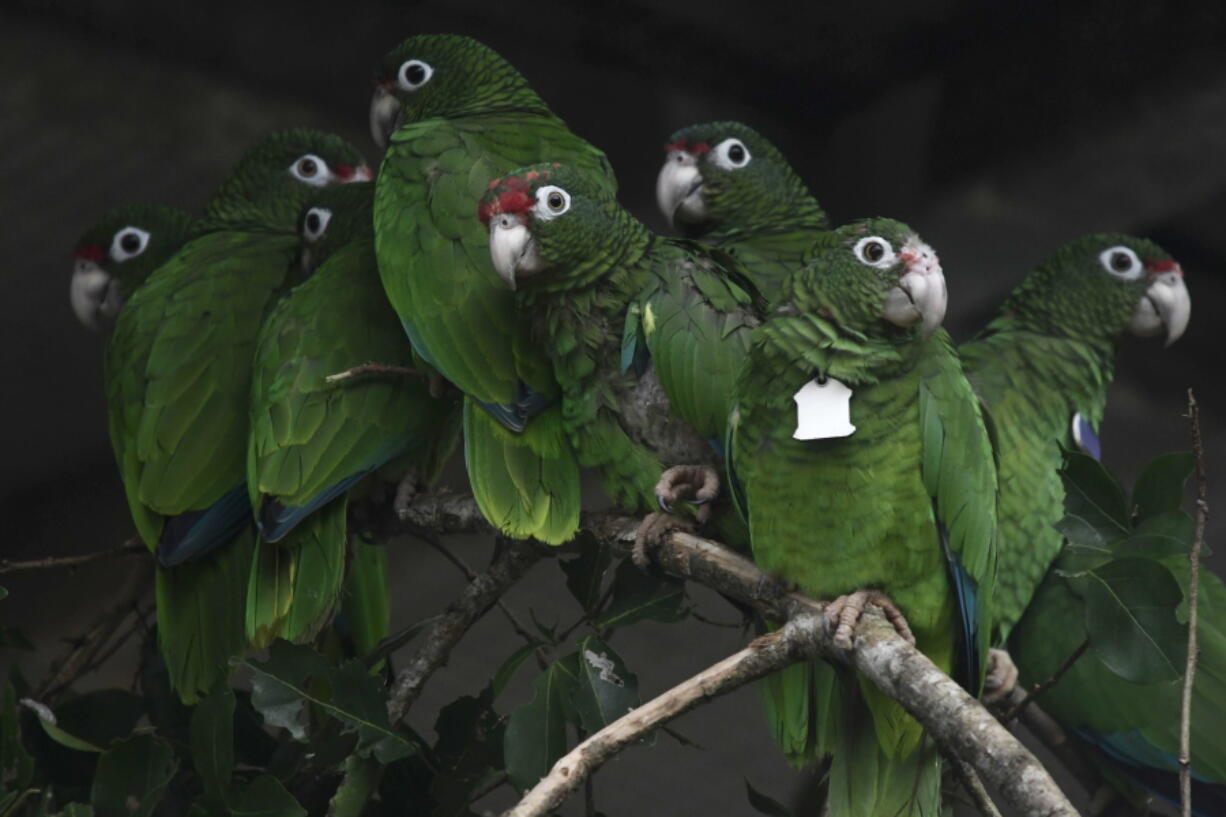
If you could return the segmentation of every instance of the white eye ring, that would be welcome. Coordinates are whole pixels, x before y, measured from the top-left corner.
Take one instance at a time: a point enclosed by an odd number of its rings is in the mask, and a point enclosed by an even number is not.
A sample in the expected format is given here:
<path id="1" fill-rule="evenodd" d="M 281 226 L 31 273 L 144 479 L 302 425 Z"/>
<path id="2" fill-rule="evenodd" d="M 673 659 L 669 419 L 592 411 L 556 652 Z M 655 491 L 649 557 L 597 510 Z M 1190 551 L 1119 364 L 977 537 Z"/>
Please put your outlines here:
<path id="1" fill-rule="evenodd" d="M 316 242 L 324 235 L 332 217 L 332 210 L 322 207 L 313 207 L 304 215 L 302 226 L 302 236 L 309 242 Z"/>
<path id="2" fill-rule="evenodd" d="M 750 152 L 743 142 L 735 138 L 727 138 L 713 148 L 713 161 L 719 167 L 726 170 L 735 170 L 745 167 L 752 159 Z"/>
<path id="3" fill-rule="evenodd" d="M 886 269 L 893 265 L 897 259 L 896 253 L 889 241 L 879 236 L 867 236 L 857 241 L 853 248 L 853 253 L 858 261 L 867 265 L 880 269 Z M 877 246 L 884 250 L 875 260 L 872 256 L 876 251 Z"/>
<path id="4" fill-rule="evenodd" d="M 1138 280 L 1143 274 L 1144 266 L 1135 252 L 1130 248 L 1121 245 L 1109 248 L 1100 253 L 1099 258 L 1100 263 L 1106 271 L 1115 277 L 1128 281 Z"/>
<path id="5" fill-rule="evenodd" d="M 551 220 L 567 212 L 571 205 L 571 198 L 569 193 L 557 185 L 548 185 L 538 189 L 536 195 L 536 216 L 543 220 Z"/>
<path id="6" fill-rule="evenodd" d="M 111 243 L 109 254 L 112 259 L 117 262 L 123 262 L 143 253 L 147 247 L 150 239 L 150 233 L 135 226 L 128 226 L 116 232 Z"/>
<path id="7" fill-rule="evenodd" d="M 427 83 L 432 77 L 434 69 L 426 62 L 416 59 L 410 59 L 403 63 L 398 70 L 397 77 L 398 86 L 404 91 L 411 92 L 415 91 Z"/>
<path id="8" fill-rule="evenodd" d="M 293 162 L 289 169 L 290 174 L 298 180 L 315 187 L 325 187 L 332 179 L 332 173 L 327 163 L 315 154 L 305 154 Z"/>

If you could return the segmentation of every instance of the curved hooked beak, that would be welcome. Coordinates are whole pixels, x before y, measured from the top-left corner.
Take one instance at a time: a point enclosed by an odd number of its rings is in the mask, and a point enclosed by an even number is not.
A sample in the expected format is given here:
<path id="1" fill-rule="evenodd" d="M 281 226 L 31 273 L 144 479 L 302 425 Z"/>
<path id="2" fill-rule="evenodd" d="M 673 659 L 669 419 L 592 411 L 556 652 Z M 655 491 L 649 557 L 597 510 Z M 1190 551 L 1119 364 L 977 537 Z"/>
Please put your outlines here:
<path id="1" fill-rule="evenodd" d="M 679 223 L 690 224 L 701 223 L 707 219 L 707 208 L 702 192 L 703 178 L 697 166 L 697 158 L 688 151 L 671 149 L 657 177 L 656 192 L 658 207 L 674 229 Z"/>
<path id="2" fill-rule="evenodd" d="M 403 124 L 403 109 L 401 104 L 392 92 L 381 82 L 377 81 L 370 105 L 369 112 L 369 122 L 372 138 L 381 149 L 386 149 L 390 140 L 391 135 Z"/>
<path id="3" fill-rule="evenodd" d="M 897 285 L 891 289 L 886 298 L 883 316 L 891 322 L 903 327 L 921 323 L 923 336 L 927 337 L 942 324 L 947 305 L 947 291 L 942 269 L 935 253 L 929 246 L 913 236 L 907 241 L 898 257 L 906 264 Z"/>
<path id="4" fill-rule="evenodd" d="M 103 325 L 103 318 L 112 319 L 117 315 L 122 305 L 122 301 L 116 281 L 93 260 L 78 258 L 75 262 L 70 287 L 70 300 L 72 308 L 77 317 L 86 327 L 96 330 Z"/>
<path id="5" fill-rule="evenodd" d="M 1190 318 L 1191 305 L 1190 296 L 1184 281 L 1183 271 L 1177 263 L 1167 261 L 1150 269 L 1150 285 L 1136 307 L 1129 324 L 1129 330 L 1134 334 L 1145 337 L 1165 334 L 1165 346 L 1171 345 L 1184 333 Z"/>
<path id="6" fill-rule="evenodd" d="M 516 289 L 518 278 L 540 272 L 544 267 L 535 242 L 527 227 L 526 216 L 515 213 L 502 213 L 494 216 L 489 220 L 491 261 L 497 274 L 505 281 L 512 290 Z"/>

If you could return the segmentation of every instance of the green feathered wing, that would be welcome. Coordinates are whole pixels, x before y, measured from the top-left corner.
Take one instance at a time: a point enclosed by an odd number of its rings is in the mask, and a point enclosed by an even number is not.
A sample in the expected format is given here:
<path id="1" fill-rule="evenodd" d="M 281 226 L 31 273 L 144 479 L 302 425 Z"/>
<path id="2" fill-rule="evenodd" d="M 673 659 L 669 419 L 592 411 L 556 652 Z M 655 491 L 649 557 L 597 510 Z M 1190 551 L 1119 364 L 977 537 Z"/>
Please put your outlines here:
<path id="1" fill-rule="evenodd" d="M 236 544 L 221 548 L 196 562 L 158 571 L 158 634 L 175 689 L 188 701 L 205 692 L 228 671 L 227 659 L 244 649 L 243 627 L 230 619 L 233 611 L 244 609 L 252 552 L 244 477 L 248 395 L 255 338 L 267 304 L 282 283 L 298 242 L 293 234 L 215 232 L 191 240 L 135 293 L 122 311 L 107 352 L 106 377 L 111 438 L 132 514 L 143 540 L 166 561 L 159 547 L 170 519 L 187 518 L 236 498 Z M 170 560 L 189 559 L 197 554 L 185 552 Z"/>
<path id="2" fill-rule="evenodd" d="M 616 187 L 605 155 L 573 135 L 559 119 L 538 113 L 505 111 L 450 119 L 434 118 L 407 124 L 394 134 L 376 188 L 375 223 L 379 269 L 387 294 L 417 352 L 502 425 L 525 435 L 518 441 L 501 434 L 488 422 L 466 422 L 466 452 L 475 496 L 484 513 L 510 535 L 557 543 L 571 537 L 579 522 L 578 468 L 563 432 L 558 413 L 542 411 L 558 394 L 544 350 L 533 348 L 518 317 L 514 295 L 494 273 L 489 258 L 487 229 L 476 217 L 476 204 L 491 180 L 513 168 L 541 160 L 559 161 L 590 170 Z M 514 492 L 499 486 L 508 476 L 521 478 Z"/>
<path id="3" fill-rule="evenodd" d="M 369 361 L 410 368 L 411 351 L 378 281 L 371 240 L 357 240 L 344 245 L 275 307 L 263 326 L 256 351 L 251 392 L 251 429 L 248 448 L 248 485 L 263 537 L 251 576 L 246 627 L 253 644 L 268 644 L 275 636 L 298 641 L 311 639 L 329 619 L 339 603 L 346 561 L 348 493 L 366 477 L 394 460 L 426 481 L 433 477 L 457 441 L 459 405 L 455 398 L 433 398 L 426 378 L 398 375 L 366 375 L 330 384 L 325 378 Z"/>

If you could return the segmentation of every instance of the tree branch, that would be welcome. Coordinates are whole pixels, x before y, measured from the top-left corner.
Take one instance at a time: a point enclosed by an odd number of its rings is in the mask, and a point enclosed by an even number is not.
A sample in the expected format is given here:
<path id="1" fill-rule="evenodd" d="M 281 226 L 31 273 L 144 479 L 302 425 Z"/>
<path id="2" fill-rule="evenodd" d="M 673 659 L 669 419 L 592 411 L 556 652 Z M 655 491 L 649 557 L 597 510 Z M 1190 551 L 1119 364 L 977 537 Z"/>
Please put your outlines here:
<path id="1" fill-rule="evenodd" d="M 424 376 L 422 372 L 414 368 L 370 362 L 353 367 L 349 369 L 326 376 L 324 381 L 328 384 L 335 384 L 350 379 L 366 375 L 374 375 L 404 377 L 409 376 Z"/>
<path id="2" fill-rule="evenodd" d="M 397 723 L 417 698 L 430 675 L 446 663 L 451 651 L 467 631 L 543 554 L 540 547 L 530 542 L 510 540 L 499 540 L 506 544 L 493 560 L 488 569 L 474 578 L 455 601 L 440 615 L 427 634 L 423 646 L 397 675 L 388 703 L 389 718 L 392 724 Z"/>
<path id="3" fill-rule="evenodd" d="M 73 568 L 94 562 L 109 559 L 115 557 L 148 554 L 148 548 L 135 537 L 118 547 L 107 550 L 73 556 L 53 557 L 24 561 L 13 561 L 6 559 L 0 559 L 0 574 L 29 570 L 68 568 Z"/>
<path id="4" fill-rule="evenodd" d="M 709 697 L 723 693 L 792 662 L 811 657 L 850 663 L 915 717 L 948 753 L 968 763 L 1014 807 L 1029 815 L 1071 817 L 1077 813 L 1039 762 L 981 705 L 905 640 L 876 611 L 865 615 L 855 628 L 854 647 L 849 655 L 835 648 L 822 612 L 825 605 L 796 593 L 768 593 L 775 583 L 748 560 L 713 542 L 682 532 L 672 532 L 652 554 L 654 562 L 668 574 L 698 582 L 752 606 L 766 618 L 787 622 L 782 630 L 758 640 L 744 650 L 706 670 L 599 731 L 558 762 L 506 817 L 541 815 L 554 808 L 599 764 L 645 733 Z M 624 546 L 633 541 L 633 530 L 627 532 L 617 519 L 608 518 L 604 532 Z"/>
<path id="5" fill-rule="evenodd" d="M 1187 660 L 1183 682 L 1180 725 L 1179 777 L 1180 781 L 1181 810 L 1183 817 L 1190 817 L 1192 812 L 1191 791 L 1190 724 L 1192 697 L 1197 666 L 1198 649 L 1197 636 L 1198 614 L 1199 566 L 1208 514 L 1207 483 L 1199 416 L 1199 407 L 1192 390 L 1188 388 L 1188 415 L 1196 466 L 1197 482 L 1196 518 L 1195 538 L 1189 556 L 1188 633 Z"/>

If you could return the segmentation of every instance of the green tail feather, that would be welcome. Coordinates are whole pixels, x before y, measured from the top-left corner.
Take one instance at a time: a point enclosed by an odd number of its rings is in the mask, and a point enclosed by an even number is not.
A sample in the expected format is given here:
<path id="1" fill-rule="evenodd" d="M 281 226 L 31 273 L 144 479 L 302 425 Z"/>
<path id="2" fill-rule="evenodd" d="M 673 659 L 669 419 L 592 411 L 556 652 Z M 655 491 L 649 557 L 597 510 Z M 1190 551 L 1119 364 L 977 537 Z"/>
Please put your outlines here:
<path id="1" fill-rule="evenodd" d="M 762 687 L 768 722 L 773 736 L 793 766 L 801 768 L 828 756 L 835 747 L 840 709 L 838 698 L 838 672 L 827 662 L 809 662 L 792 665 L 763 679 Z"/>
<path id="2" fill-rule="evenodd" d="M 919 742 L 910 752 L 893 756 L 884 751 L 877 730 L 869 720 L 872 716 L 859 693 L 864 685 L 855 683 L 843 698 L 844 716 L 838 748 L 835 752 L 830 771 L 826 814 L 830 817 L 941 817 L 941 762 L 935 743 L 921 735 Z"/>
<path id="3" fill-rule="evenodd" d="M 349 626 L 356 656 L 368 655 L 388 634 L 390 626 L 390 604 L 386 547 L 368 544 L 356 536 L 351 539 L 351 557 L 345 582 L 345 591 L 342 609 Z"/>
<path id="4" fill-rule="evenodd" d="M 156 575 L 157 615 L 159 642 L 172 685 L 186 704 L 194 703 L 230 672 L 229 659 L 242 653 L 246 646 L 243 622 L 248 575 L 252 561 L 255 535 L 253 530 L 248 530 L 207 558 L 166 569 L 159 568 Z"/>
<path id="5" fill-rule="evenodd" d="M 250 572 L 246 607 L 245 628 L 247 638 L 253 646 L 266 646 L 278 637 L 297 642 L 310 641 L 331 618 L 339 598 L 345 567 L 347 499 L 342 497 L 321 509 L 276 545 L 260 541 Z"/>
<path id="6" fill-rule="evenodd" d="M 562 427 L 560 406 L 554 405 L 533 419 L 522 433 L 517 435 L 504 429 L 480 407 L 466 398 L 464 412 L 465 458 L 474 497 L 485 517 L 503 533 L 514 538 L 534 538 L 549 544 L 562 544 L 574 536 L 579 524 L 580 486 L 578 465 Z"/>

